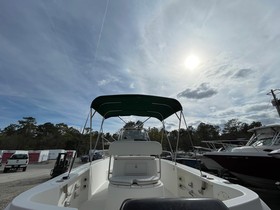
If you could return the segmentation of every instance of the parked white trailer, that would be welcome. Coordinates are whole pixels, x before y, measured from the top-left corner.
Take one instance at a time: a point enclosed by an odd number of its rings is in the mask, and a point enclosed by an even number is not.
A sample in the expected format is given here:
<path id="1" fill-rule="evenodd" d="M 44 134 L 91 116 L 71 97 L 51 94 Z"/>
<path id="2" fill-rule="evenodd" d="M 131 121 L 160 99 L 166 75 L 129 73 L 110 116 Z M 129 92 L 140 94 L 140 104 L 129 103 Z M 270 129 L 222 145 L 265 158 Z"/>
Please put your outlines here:
<path id="1" fill-rule="evenodd" d="M 49 152 L 48 159 L 51 160 L 55 160 L 58 156 L 59 153 L 66 152 L 66 150 L 62 149 L 51 149 L 53 150 L 49 150 Z"/>
<path id="2" fill-rule="evenodd" d="M 36 163 L 43 162 L 48 160 L 49 152 L 49 150 L 32 150 L 30 151 L 29 152 L 29 159 L 30 163 Z"/>

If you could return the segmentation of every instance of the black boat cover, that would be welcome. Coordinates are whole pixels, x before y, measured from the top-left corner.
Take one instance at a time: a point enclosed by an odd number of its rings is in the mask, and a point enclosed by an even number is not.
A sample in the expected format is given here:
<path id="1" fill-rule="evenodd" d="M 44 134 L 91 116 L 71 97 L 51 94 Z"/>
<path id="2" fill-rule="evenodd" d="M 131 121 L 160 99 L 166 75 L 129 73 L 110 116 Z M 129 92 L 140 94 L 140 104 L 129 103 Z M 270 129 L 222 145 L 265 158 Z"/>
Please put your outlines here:
<path id="1" fill-rule="evenodd" d="M 106 119 L 111 117 L 124 116 L 131 116 L 131 115 L 147 117 L 153 117 L 158 119 L 161 121 L 167 118 L 177 112 L 182 111 L 182 107 L 179 101 L 175 99 L 165 97 L 148 95 L 134 94 L 124 94 L 122 95 L 108 95 L 100 96 L 94 99 L 91 104 L 91 108 L 93 109 Z"/>

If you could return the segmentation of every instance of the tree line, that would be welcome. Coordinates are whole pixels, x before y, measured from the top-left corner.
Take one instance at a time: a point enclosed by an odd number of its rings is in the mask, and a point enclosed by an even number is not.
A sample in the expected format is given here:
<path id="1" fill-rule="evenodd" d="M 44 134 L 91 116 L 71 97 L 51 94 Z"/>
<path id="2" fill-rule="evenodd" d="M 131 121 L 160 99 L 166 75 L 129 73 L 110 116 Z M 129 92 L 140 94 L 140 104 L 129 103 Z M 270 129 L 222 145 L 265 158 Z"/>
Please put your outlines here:
<path id="1" fill-rule="evenodd" d="M 64 123 L 54 124 L 50 122 L 38 125 L 35 118 L 31 117 L 24 117 L 20 121 L 19 119 L 17 124 L 11 124 L 3 129 L 0 130 L 0 150 L 35 150 L 54 149 L 77 150 L 78 155 L 87 154 L 89 149 L 89 128 L 85 128 L 85 132 L 82 133 L 78 130 Z M 261 126 L 261 122 L 253 122 L 250 124 L 241 122 L 237 119 L 231 119 L 221 127 L 216 125 L 208 124 L 201 122 L 195 129 L 192 125 L 185 129 L 169 131 L 168 134 L 173 150 L 176 146 L 176 141 L 179 131 L 180 135 L 179 149 L 186 151 L 191 150 L 193 145 L 198 146 L 205 146 L 202 141 L 221 140 L 233 140 L 242 138 L 248 140 L 252 134 L 248 132 L 249 129 Z M 148 133 L 151 140 L 161 141 L 161 129 L 154 127 L 152 128 L 148 128 Z M 109 141 L 113 141 L 117 138 L 117 134 L 103 133 L 101 134 Z M 93 144 L 94 146 L 99 133 L 95 130 L 93 133 Z M 167 141 L 164 141 L 163 148 L 168 150 L 169 146 Z M 100 141 L 96 148 L 102 149 L 102 145 Z"/>

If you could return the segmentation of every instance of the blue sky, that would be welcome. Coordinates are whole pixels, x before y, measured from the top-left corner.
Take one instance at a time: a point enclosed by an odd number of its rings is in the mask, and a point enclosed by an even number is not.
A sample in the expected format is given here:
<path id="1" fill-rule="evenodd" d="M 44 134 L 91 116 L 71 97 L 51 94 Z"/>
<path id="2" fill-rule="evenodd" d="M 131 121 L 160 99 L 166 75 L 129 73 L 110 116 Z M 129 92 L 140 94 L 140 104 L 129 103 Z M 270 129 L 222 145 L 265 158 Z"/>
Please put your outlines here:
<path id="1" fill-rule="evenodd" d="M 97 96 L 107 94 L 133 93 L 158 95 L 177 98 L 183 105 L 187 122 L 191 125 L 196 125 L 200 122 L 220 125 L 235 117 L 244 122 L 260 121 L 264 124 L 278 123 L 279 119 L 276 110 L 271 104 L 271 96 L 265 95 L 272 89 L 280 88 L 279 68 L 280 64 L 280 1 L 246 0 L 235 1 L 201 0 L 84 0 L 80 1 L 70 0 L 43 1 L 39 0 L 13 0 L 0 2 L 0 129 L 27 116 L 35 117 L 39 125 L 46 122 L 63 123 L 80 128 L 85 123 L 91 101 Z M 194 55 L 201 61 L 196 68 L 191 70 L 183 64 L 189 55 Z"/>

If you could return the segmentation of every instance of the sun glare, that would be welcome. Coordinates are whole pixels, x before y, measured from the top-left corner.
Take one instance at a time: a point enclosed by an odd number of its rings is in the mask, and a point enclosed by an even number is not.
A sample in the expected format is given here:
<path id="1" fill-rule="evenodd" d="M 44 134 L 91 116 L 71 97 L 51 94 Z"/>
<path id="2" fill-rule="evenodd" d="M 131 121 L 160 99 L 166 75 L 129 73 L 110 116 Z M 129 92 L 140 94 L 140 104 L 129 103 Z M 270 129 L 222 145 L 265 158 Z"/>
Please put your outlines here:
<path id="1" fill-rule="evenodd" d="M 188 69 L 193 70 L 199 66 L 200 62 L 199 58 L 198 57 L 194 55 L 190 55 L 185 61 L 185 65 Z"/>

